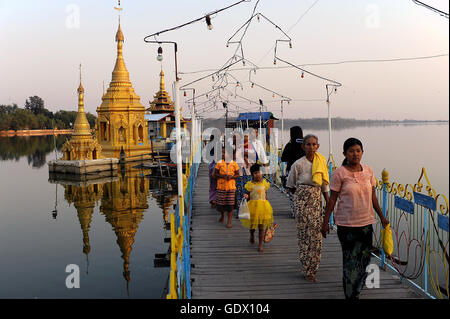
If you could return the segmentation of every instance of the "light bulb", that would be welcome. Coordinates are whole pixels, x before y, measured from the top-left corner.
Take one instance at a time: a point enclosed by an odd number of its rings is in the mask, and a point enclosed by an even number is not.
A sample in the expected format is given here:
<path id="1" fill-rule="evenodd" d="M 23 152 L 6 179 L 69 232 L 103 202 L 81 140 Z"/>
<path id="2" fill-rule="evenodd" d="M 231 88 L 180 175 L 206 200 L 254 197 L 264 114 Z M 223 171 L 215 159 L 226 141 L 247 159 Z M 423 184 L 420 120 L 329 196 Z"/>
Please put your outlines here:
<path id="1" fill-rule="evenodd" d="M 289 47 L 292 48 L 292 44 L 290 40 L 289 45 Z"/>
<path id="2" fill-rule="evenodd" d="M 257 21 L 260 22 L 260 17 L 261 16 L 257 15 Z"/>
<path id="3" fill-rule="evenodd" d="M 207 16 L 205 18 L 208 29 L 211 30 L 213 29 L 213 27 L 211 23 L 211 19 L 209 15 L 205 15 Z"/>
<path id="4" fill-rule="evenodd" d="M 163 56 L 162 55 L 163 51 L 161 47 L 159 47 L 157 51 L 158 55 L 157 56 L 157 61 L 161 61 L 160 62 L 163 60 Z"/>
<path id="5" fill-rule="evenodd" d="M 184 93 L 185 98 L 187 95 L 185 90 Z"/>
<path id="6" fill-rule="evenodd" d="M 302 78 L 304 78 L 304 72 L 302 72 L 301 77 Z"/>
<path id="7" fill-rule="evenodd" d="M 276 65 L 276 59 L 274 59 L 274 65 Z"/>
<path id="8" fill-rule="evenodd" d="M 251 86 L 252 89 L 254 87 L 254 83 L 252 83 Z"/>

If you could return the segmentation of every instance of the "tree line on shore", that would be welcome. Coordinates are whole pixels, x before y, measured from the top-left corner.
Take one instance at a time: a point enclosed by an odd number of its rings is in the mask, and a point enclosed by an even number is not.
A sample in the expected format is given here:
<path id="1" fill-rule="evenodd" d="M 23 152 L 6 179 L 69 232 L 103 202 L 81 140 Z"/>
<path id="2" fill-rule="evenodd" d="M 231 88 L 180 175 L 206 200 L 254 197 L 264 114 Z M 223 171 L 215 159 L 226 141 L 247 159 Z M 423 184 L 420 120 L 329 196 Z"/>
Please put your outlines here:
<path id="1" fill-rule="evenodd" d="M 69 111 L 61 110 L 54 113 L 45 108 L 43 99 L 38 96 L 32 96 L 27 99 L 23 108 L 14 103 L 11 105 L 0 105 L 0 131 L 14 130 L 41 129 L 51 129 L 55 128 L 60 129 L 72 129 L 77 115 L 77 111 Z M 94 128 L 96 120 L 96 116 L 90 113 L 86 113 L 87 118 L 91 127 Z"/>

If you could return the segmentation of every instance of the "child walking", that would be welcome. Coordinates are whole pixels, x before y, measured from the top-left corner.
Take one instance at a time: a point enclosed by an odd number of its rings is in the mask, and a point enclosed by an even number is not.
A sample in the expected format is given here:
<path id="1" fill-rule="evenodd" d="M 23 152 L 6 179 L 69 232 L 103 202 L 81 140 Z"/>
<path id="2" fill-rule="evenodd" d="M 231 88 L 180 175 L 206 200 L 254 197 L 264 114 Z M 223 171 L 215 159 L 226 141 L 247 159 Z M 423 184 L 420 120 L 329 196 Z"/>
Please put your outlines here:
<path id="1" fill-rule="evenodd" d="M 263 245 L 265 233 L 265 230 L 273 225 L 275 229 L 276 225 L 273 222 L 273 210 L 267 198 L 267 191 L 270 187 L 270 185 L 263 177 L 259 164 L 253 164 L 250 169 L 252 180 L 246 183 L 244 187 L 246 191 L 243 198 L 249 199 L 248 205 L 250 213 L 250 219 L 245 219 L 241 220 L 242 225 L 250 230 L 250 243 L 254 244 L 255 240 L 254 235 L 257 228 L 259 231 L 259 244 L 258 251 L 263 253 Z"/>

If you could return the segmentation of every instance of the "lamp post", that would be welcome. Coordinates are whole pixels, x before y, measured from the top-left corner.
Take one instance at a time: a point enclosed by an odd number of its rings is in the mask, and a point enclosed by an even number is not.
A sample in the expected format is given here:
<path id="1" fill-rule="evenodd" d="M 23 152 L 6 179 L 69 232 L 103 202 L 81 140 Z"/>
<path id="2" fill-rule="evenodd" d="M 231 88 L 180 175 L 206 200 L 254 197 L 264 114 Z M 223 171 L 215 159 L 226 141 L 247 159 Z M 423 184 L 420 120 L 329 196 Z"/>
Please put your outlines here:
<path id="1" fill-rule="evenodd" d="M 262 114 L 263 102 L 260 98 L 259 100 L 260 107 L 259 118 L 259 129 L 261 133 L 262 125 Z"/>
<path id="2" fill-rule="evenodd" d="M 191 128 L 190 145 L 192 160 L 194 155 L 194 153 L 193 155 L 194 149 L 194 136 L 196 136 L 197 126 L 196 128 L 195 113 L 195 88 L 183 88 L 183 90 L 192 90 L 193 92 L 193 101 L 191 109 Z"/>
<path id="3" fill-rule="evenodd" d="M 227 109 L 226 110 L 225 117 L 226 122 L 225 120 L 225 131 L 226 131 L 228 119 L 228 107 L 227 102 L 226 102 L 221 103 L 223 104 L 223 108 Z"/>
<path id="4" fill-rule="evenodd" d="M 329 98 L 331 94 L 329 87 L 334 87 L 335 92 L 337 89 L 337 85 L 329 84 L 327 84 L 326 87 L 327 97 L 326 101 L 328 110 L 328 123 L 329 143 L 329 173 L 331 177 L 332 169 L 332 165 L 334 161 L 332 149 L 332 134 L 331 119 L 331 115 L 330 100 Z"/>
<path id="5" fill-rule="evenodd" d="M 327 97 L 326 101 L 328 109 L 328 119 L 329 139 L 329 158 L 328 162 L 329 166 L 329 176 L 331 176 L 333 170 L 334 160 L 332 150 L 332 146 L 331 119 L 331 115 L 330 102 L 329 98 L 332 92 L 329 91 L 329 87 L 334 87 L 334 91 L 336 92 L 338 86 L 341 86 L 339 85 L 327 84 L 326 87 Z M 330 225 L 333 226 L 334 224 L 333 212 L 332 212 L 330 220 Z"/>
<path id="6" fill-rule="evenodd" d="M 157 60 L 161 62 L 163 59 L 163 51 L 161 45 L 165 43 L 174 45 L 175 71 L 174 93 L 175 107 L 175 117 L 176 139 L 176 155 L 177 173 L 177 177 L 178 199 L 180 204 L 179 207 L 180 208 L 179 212 L 181 219 L 184 215 L 184 207 L 183 203 L 184 199 L 183 189 L 184 191 L 183 182 L 182 160 L 181 143 L 181 120 L 179 97 L 179 84 L 180 78 L 178 77 L 177 60 L 177 43 L 172 41 L 150 41 L 146 39 L 143 40 L 147 43 L 154 43 L 159 44 Z"/>
<path id="7" fill-rule="evenodd" d="M 281 101 L 281 134 L 281 147 L 283 150 L 284 146 L 284 109 L 283 102 L 288 102 L 289 105 L 290 101 L 291 100 L 283 99 Z"/>

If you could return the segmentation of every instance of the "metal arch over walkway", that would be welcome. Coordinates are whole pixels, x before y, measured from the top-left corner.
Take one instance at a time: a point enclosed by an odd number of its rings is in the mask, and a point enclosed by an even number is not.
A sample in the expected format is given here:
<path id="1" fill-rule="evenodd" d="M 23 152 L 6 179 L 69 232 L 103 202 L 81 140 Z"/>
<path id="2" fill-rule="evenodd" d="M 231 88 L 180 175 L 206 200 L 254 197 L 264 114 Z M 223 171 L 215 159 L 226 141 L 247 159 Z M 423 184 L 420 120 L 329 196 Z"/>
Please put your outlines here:
<path id="1" fill-rule="evenodd" d="M 233 217 L 233 228 L 227 229 L 224 224 L 218 223 L 219 214 L 215 209 L 211 209 L 208 200 L 209 182 L 207 164 L 201 164 L 198 173 L 198 180 L 195 188 L 191 221 L 191 259 L 192 299 L 210 298 L 217 299 L 307 299 L 311 298 L 324 299 L 343 299 L 342 276 L 342 256 L 340 243 L 334 231 L 323 241 L 322 258 L 317 277 L 320 283 L 308 283 L 299 270 L 298 251 L 295 221 L 289 217 L 290 206 L 288 198 L 276 188 L 271 187 L 268 196 L 274 211 L 274 218 L 279 225 L 273 241 L 264 245 L 264 253 L 257 253 L 257 243 L 250 245 L 249 240 L 249 231 L 240 224 L 239 220 Z M 421 294 L 401 281 L 393 272 L 380 270 L 380 288 L 369 289 L 365 287 L 361 294 L 361 299 L 381 299 L 422 298 Z M 379 261 L 373 257 L 373 263 L 378 265 Z"/>

